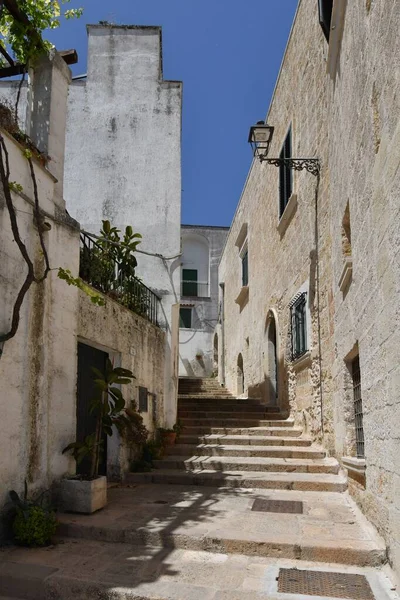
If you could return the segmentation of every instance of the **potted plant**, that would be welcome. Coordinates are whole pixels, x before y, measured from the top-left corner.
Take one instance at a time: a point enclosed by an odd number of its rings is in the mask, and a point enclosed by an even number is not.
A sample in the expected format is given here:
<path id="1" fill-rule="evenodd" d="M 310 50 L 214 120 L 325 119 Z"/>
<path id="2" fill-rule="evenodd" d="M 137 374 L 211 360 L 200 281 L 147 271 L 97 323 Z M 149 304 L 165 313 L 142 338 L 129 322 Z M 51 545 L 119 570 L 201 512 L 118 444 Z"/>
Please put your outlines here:
<path id="1" fill-rule="evenodd" d="M 79 465 L 86 456 L 90 456 L 90 468 L 88 473 L 83 476 L 77 476 L 63 479 L 61 483 L 60 498 L 61 507 L 66 511 L 90 514 L 104 507 L 107 503 L 107 478 L 99 475 L 99 462 L 103 448 L 103 433 L 112 437 L 114 424 L 121 431 L 130 425 L 129 409 L 125 409 L 125 401 L 121 391 L 116 385 L 129 384 L 134 377 L 131 371 L 118 367 L 114 368 L 111 361 L 107 358 L 105 373 L 93 368 L 95 389 L 95 393 L 90 406 L 90 411 L 97 415 L 95 431 L 86 437 L 83 442 L 73 442 L 63 449 L 63 453 L 71 452 Z"/>
<path id="2" fill-rule="evenodd" d="M 176 423 L 172 429 L 164 428 L 158 428 L 158 432 L 161 444 L 164 447 L 166 447 L 174 445 L 179 434 L 182 428 L 180 424 Z"/>

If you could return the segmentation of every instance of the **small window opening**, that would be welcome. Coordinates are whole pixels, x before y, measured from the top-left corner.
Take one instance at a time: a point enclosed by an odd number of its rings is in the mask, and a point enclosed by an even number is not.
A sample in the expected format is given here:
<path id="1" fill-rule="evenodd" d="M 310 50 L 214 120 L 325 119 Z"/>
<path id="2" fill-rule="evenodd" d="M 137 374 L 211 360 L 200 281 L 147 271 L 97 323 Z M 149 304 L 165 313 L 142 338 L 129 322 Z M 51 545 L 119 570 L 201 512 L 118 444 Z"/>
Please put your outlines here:
<path id="1" fill-rule="evenodd" d="M 248 277 L 248 250 L 246 249 L 242 257 L 242 287 L 244 287 L 248 285 L 249 278 Z"/>
<path id="2" fill-rule="evenodd" d="M 365 458 L 364 443 L 363 416 L 363 412 L 361 390 L 361 374 L 360 369 L 359 356 L 356 356 L 351 364 L 352 370 L 353 389 L 355 422 L 356 448 L 357 458 Z"/>
<path id="3" fill-rule="evenodd" d="M 306 311 L 306 292 L 298 295 L 291 306 L 292 345 L 292 360 L 295 360 L 304 354 L 307 350 L 307 334 Z"/>
<path id="4" fill-rule="evenodd" d="M 322 29 L 325 37 L 329 44 L 329 40 L 331 25 L 331 20 L 332 14 L 333 0 L 318 0 L 319 16 L 319 22 Z"/>
<path id="5" fill-rule="evenodd" d="M 342 253 L 344 258 L 350 257 L 352 253 L 351 242 L 351 233 L 350 218 L 349 203 L 347 203 L 345 211 L 342 222 Z"/>
<path id="6" fill-rule="evenodd" d="M 237 361 L 237 392 L 238 396 L 242 395 L 244 392 L 244 376 L 243 359 L 242 354 L 239 354 Z"/>
<path id="7" fill-rule="evenodd" d="M 182 307 L 180 309 L 180 327 L 183 328 L 192 328 L 192 308 Z"/>
<path id="8" fill-rule="evenodd" d="M 139 412 L 148 412 L 148 389 L 145 387 L 139 386 L 139 402 L 138 404 Z"/>
<path id="9" fill-rule="evenodd" d="M 279 167 L 279 197 L 280 201 L 279 212 L 279 216 L 281 217 L 288 203 L 293 191 L 293 177 L 292 170 L 289 166 L 282 163 Z M 280 159 L 287 159 L 291 158 L 292 152 L 292 138 L 291 129 L 290 127 L 285 140 L 280 155 Z"/>

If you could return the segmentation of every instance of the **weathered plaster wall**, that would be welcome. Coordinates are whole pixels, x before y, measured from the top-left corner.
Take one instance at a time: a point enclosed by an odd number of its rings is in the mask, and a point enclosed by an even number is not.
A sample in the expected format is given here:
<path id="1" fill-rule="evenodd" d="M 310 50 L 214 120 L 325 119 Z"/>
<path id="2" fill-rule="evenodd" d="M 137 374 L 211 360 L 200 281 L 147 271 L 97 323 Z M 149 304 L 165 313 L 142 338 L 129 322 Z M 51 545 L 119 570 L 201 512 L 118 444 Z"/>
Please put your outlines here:
<path id="1" fill-rule="evenodd" d="M 166 333 L 159 328 L 107 297 L 105 307 L 98 307 L 94 305 L 86 294 L 79 291 L 79 308 L 78 335 L 79 341 L 107 352 L 114 364 L 131 370 L 136 378 L 132 383 L 125 386 L 123 392 L 127 403 L 135 402 L 138 408 L 138 387 L 142 386 L 148 388 L 148 412 L 143 412 L 142 416 L 145 424 L 149 431 L 154 431 L 156 425 L 163 421 L 164 407 L 164 377 L 165 357 L 164 350 Z M 129 469 L 129 460 L 132 456 L 132 452 L 122 444 L 117 431 L 108 441 L 107 450 L 107 476 L 112 479 L 118 479 Z"/>
<path id="2" fill-rule="evenodd" d="M 342 42 L 336 68 L 330 81 L 329 138 L 329 159 L 331 175 L 332 241 L 333 285 L 335 297 L 335 358 L 332 370 L 335 399 L 336 452 L 340 456 L 355 456 L 354 433 L 354 416 L 351 383 L 345 361 L 357 343 L 360 360 L 366 461 L 366 489 L 351 481 L 351 486 L 367 515 L 377 526 L 389 544 L 389 557 L 400 573 L 400 301 L 400 182 L 399 175 L 400 153 L 400 45 L 398 33 L 400 26 L 400 4 L 395 0 L 376 0 L 371 3 L 347 1 Z M 352 282 L 343 292 L 338 288 L 345 258 L 342 247 L 342 223 L 348 203 L 351 233 Z"/>
<path id="3" fill-rule="evenodd" d="M 61 454 L 62 448 L 75 437 L 76 353 L 76 339 L 78 298 L 76 288 L 70 287 L 58 278 L 56 271 L 51 271 L 43 284 L 33 284 L 22 305 L 20 326 L 15 337 L 5 342 L 0 360 L 0 402 L 2 413 L 0 425 L 0 507 L 5 503 L 10 488 L 22 492 L 25 478 L 30 490 L 49 487 L 53 480 L 63 475 L 69 469 L 69 459 Z M 55 179 L 36 161 L 34 165 L 38 188 L 39 201 L 46 221 L 51 227 L 44 235 L 51 266 L 77 270 L 79 258 L 79 231 L 76 223 L 67 217 L 53 202 Z M 14 303 L 27 271 L 26 266 L 13 238 L 9 216 L 1 189 L 0 196 L 0 328 L 2 332 L 9 330 Z M 9 153 L 11 172 L 10 179 L 23 185 L 23 194 L 13 194 L 19 229 L 38 274 L 43 271 L 43 258 L 32 214 L 33 196 L 28 164 L 22 153 L 22 147 L 2 131 Z"/>
<path id="4" fill-rule="evenodd" d="M 199 281 L 208 283 L 207 292 L 209 296 L 198 299 L 191 297 L 182 297 L 181 302 L 183 306 L 193 306 L 192 329 L 179 328 L 179 376 L 209 377 L 215 371 L 214 356 L 214 330 L 217 324 L 219 309 L 219 289 L 218 268 L 221 255 L 229 229 L 225 227 L 216 227 L 181 225 L 183 247 L 182 268 L 197 268 L 196 255 L 191 252 L 191 240 L 203 239 L 208 251 L 208 257 L 207 264 L 203 270 L 199 269 Z M 198 292 L 201 296 L 205 295 L 205 287 L 200 283 Z M 204 262 L 204 258 L 201 253 L 200 259 Z"/>
<path id="5" fill-rule="evenodd" d="M 318 220 L 316 229 L 316 177 L 305 171 L 294 173 L 291 217 L 285 212 L 279 222 L 279 168 L 253 161 L 220 263 L 220 281 L 225 284 L 224 319 L 224 356 L 226 385 L 232 392 L 237 393 L 237 364 L 239 353 L 243 356 L 245 393 L 272 401 L 268 336 L 269 316 L 274 315 L 277 329 L 278 403 L 284 409 L 289 408 L 297 421 L 315 438 L 321 437 L 321 380 L 326 442 L 333 449 L 331 411 L 331 378 L 329 368 L 333 360 L 333 348 L 331 314 L 330 236 L 329 173 L 327 162 L 326 110 L 327 100 L 325 65 L 326 43 L 318 23 L 317 2 L 301 2 L 266 121 L 275 127 L 269 157 L 278 157 L 290 124 L 292 128 L 292 155 L 298 157 L 318 157 L 323 164 L 318 192 Z M 291 361 L 289 303 L 300 290 L 307 290 L 310 359 L 306 364 L 294 366 Z M 241 261 L 237 241 L 247 226 L 249 276 L 248 297 L 240 305 L 235 302 L 241 289 Z M 319 295 L 317 291 L 317 248 L 320 266 Z M 321 375 L 319 359 L 319 333 L 323 352 Z"/>
<path id="6" fill-rule="evenodd" d="M 66 148 L 65 193 L 68 211 L 88 230 L 97 233 L 100 229 L 102 219 L 108 219 L 116 226 L 122 228 L 129 224 L 144 237 L 140 249 L 168 257 L 180 255 L 181 174 L 181 121 L 182 83 L 162 80 L 161 29 L 157 27 L 107 26 L 94 25 L 88 27 L 89 39 L 87 81 L 74 81 L 70 89 Z M 164 417 L 169 426 L 176 421 L 177 372 L 172 371 L 178 358 L 171 352 L 179 331 L 172 332 L 172 305 L 179 302 L 180 275 L 179 260 L 165 261 L 158 258 L 139 255 L 137 273 L 149 287 L 162 297 L 161 324 L 168 332 L 166 339 L 166 357 Z"/>

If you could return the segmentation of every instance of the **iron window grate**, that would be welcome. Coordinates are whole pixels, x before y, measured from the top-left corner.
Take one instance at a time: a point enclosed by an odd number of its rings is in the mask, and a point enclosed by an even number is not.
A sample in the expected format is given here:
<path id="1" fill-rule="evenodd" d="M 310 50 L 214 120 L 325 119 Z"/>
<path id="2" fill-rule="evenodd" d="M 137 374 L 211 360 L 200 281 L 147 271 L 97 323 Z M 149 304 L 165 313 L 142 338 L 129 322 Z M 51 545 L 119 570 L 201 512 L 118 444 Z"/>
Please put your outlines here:
<path id="1" fill-rule="evenodd" d="M 291 308 L 292 346 L 292 360 L 295 360 L 304 354 L 307 350 L 307 334 L 306 311 L 306 292 L 299 294 L 296 300 L 292 303 Z"/>
<path id="2" fill-rule="evenodd" d="M 363 419 L 363 410 L 361 392 L 361 376 L 359 360 L 359 355 L 352 362 L 353 393 L 354 397 L 354 408 L 355 424 L 356 446 L 357 458 L 365 458 L 364 440 Z"/>

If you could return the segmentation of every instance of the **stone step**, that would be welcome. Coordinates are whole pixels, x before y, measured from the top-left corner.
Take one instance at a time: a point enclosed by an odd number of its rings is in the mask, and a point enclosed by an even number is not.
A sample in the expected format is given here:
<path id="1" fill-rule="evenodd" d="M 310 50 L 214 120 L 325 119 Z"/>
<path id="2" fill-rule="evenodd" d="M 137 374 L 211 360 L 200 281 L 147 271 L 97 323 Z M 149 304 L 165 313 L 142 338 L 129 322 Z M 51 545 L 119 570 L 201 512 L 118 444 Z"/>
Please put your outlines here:
<path id="1" fill-rule="evenodd" d="M 295 437 L 300 437 L 304 431 L 300 428 L 293 427 L 293 425 L 289 427 L 274 421 L 274 426 L 268 427 L 221 427 L 202 425 L 204 426 L 185 426 L 183 430 L 185 435 L 223 434 L 230 435 L 268 436 Z"/>
<path id="2" fill-rule="evenodd" d="M 180 422 L 183 427 L 196 426 L 222 427 L 235 428 L 273 427 L 289 427 L 294 425 L 294 421 L 287 419 L 283 419 L 279 413 L 275 415 L 268 415 L 269 419 L 257 419 L 251 418 L 247 419 L 243 418 L 224 418 L 216 419 L 204 418 L 200 419 L 184 418 L 180 419 Z"/>
<path id="3" fill-rule="evenodd" d="M 217 402 L 223 405 L 227 404 L 240 405 L 257 405 L 266 406 L 268 405 L 264 403 L 258 398 L 236 398 L 232 396 L 228 396 L 222 397 L 218 396 L 216 397 L 211 394 L 205 395 L 204 393 L 201 397 L 197 397 L 190 395 L 186 395 L 178 394 L 178 398 L 180 403 L 185 404 L 200 404 L 210 402 Z M 272 404 L 268 406 L 276 406 Z"/>
<path id="4" fill-rule="evenodd" d="M 214 403 L 208 403 L 203 405 L 202 403 L 182 405 L 180 402 L 178 408 L 178 413 L 189 412 L 193 414 L 211 412 L 216 412 L 224 414 L 231 412 L 242 413 L 242 412 L 257 413 L 277 413 L 282 412 L 276 407 L 259 405 L 255 404 L 237 405 L 225 403 L 224 404 L 216 402 Z"/>
<path id="5" fill-rule="evenodd" d="M 235 457 L 229 456 L 210 456 L 190 457 L 186 458 L 179 456 L 166 456 L 164 459 L 154 461 L 154 465 L 156 469 L 181 469 L 189 471 L 197 471 L 201 469 L 208 469 L 225 472 L 228 471 L 241 471 L 279 473 L 319 473 L 338 474 L 340 466 L 337 460 L 333 458 L 313 459 L 277 458 L 271 458 L 256 456 L 247 457 L 239 456 Z"/>
<path id="6" fill-rule="evenodd" d="M 146 473 L 129 473 L 126 477 L 126 483 L 130 484 L 143 483 L 170 484 L 232 488 L 241 488 L 270 489 L 281 490 L 342 492 L 347 489 L 347 480 L 342 474 L 298 473 L 273 473 L 258 471 L 218 471 L 210 469 L 195 471 L 188 471 L 169 469 L 164 469 Z"/>
<path id="7" fill-rule="evenodd" d="M 178 420 L 183 422 L 188 420 L 197 422 L 200 421 L 215 421 L 220 422 L 221 420 L 232 419 L 243 421 L 262 421 L 271 419 L 274 420 L 284 420 L 288 415 L 278 412 L 253 412 L 235 411 L 229 412 L 211 411 L 207 412 L 203 411 L 186 411 L 178 410 Z"/>
<path id="8" fill-rule="evenodd" d="M 282 600 L 286 598 L 312 600 L 317 596 L 284 595 L 278 592 L 278 577 L 280 568 L 329 571 L 347 574 L 352 573 L 366 577 L 378 600 L 394 600 L 391 582 L 381 570 L 370 568 L 380 566 L 383 560 L 383 552 L 380 545 L 368 540 L 356 545 L 344 540 L 338 543 L 316 544 L 312 538 L 308 537 L 298 543 L 269 535 L 265 541 L 248 539 L 242 540 L 228 534 L 215 539 L 209 536 L 195 538 L 183 533 L 179 536 L 170 531 L 163 540 L 163 547 L 150 544 L 148 540 L 157 538 L 157 534 L 143 533 L 141 544 L 91 541 L 84 538 L 66 539 L 64 544 L 68 550 L 68 564 L 60 564 L 56 572 L 44 581 L 42 591 L 34 600 L 101 600 Z M 42 560 L 47 564 L 58 560 L 57 549 L 53 548 Z M 18 565 L 21 579 L 26 581 L 24 555 L 20 554 Z M 326 557 L 325 561 L 337 564 L 328 565 L 318 562 L 310 566 L 310 561 L 319 561 L 318 556 Z M 77 565 L 74 570 L 70 565 L 71 561 Z M 42 567 L 36 560 L 33 565 Z M 28 560 L 29 549 L 25 551 Z M 258 555 L 251 551 L 252 546 Z"/>
<path id="9" fill-rule="evenodd" d="M 191 445 L 179 443 L 169 448 L 167 454 L 178 456 L 208 456 L 253 457 L 284 458 L 307 459 L 322 459 L 326 457 L 326 453 L 323 449 L 308 447 L 304 448 L 292 446 L 273 446 L 241 445 L 207 444 Z"/>
<path id="10" fill-rule="evenodd" d="M 188 435 L 184 434 L 179 436 L 179 444 L 195 446 L 199 444 L 209 444 L 236 445 L 240 445 L 245 446 L 249 445 L 264 446 L 286 446 L 307 447 L 311 446 L 312 442 L 311 438 L 301 437 L 281 437 L 274 435 L 220 435 L 216 434 L 200 435 Z M 283 432 L 280 428 L 278 431 Z"/>

